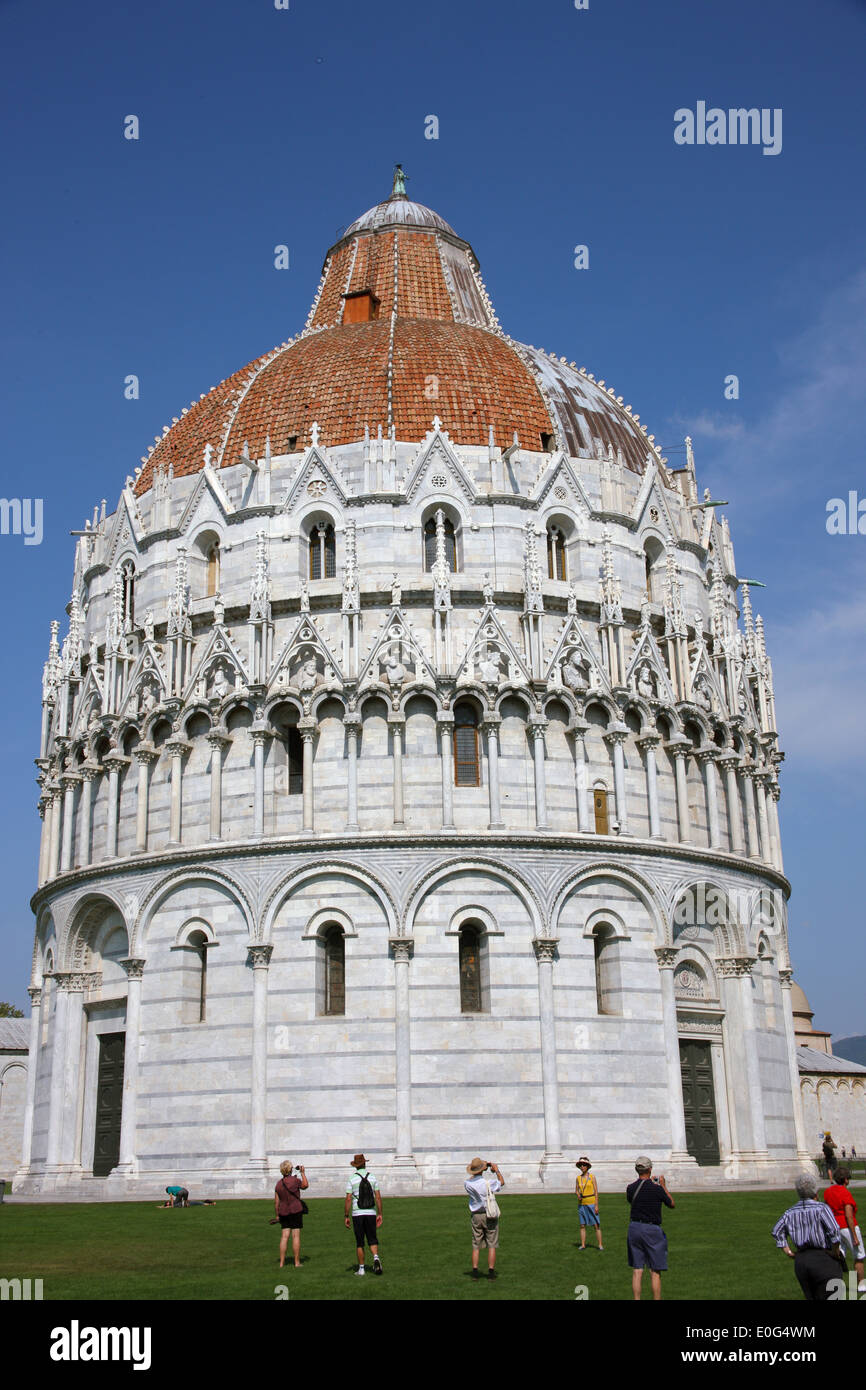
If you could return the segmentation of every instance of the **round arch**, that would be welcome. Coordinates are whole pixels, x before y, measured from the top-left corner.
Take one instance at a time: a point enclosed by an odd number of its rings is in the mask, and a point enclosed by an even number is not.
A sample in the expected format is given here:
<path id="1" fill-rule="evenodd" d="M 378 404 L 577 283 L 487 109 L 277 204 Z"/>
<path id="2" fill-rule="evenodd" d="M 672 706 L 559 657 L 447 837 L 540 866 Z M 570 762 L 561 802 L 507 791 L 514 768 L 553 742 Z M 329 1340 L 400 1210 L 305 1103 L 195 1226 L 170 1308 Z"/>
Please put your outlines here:
<path id="1" fill-rule="evenodd" d="M 195 869 L 191 867 L 173 872 L 160 880 L 151 888 L 141 905 L 133 925 L 130 946 L 131 952 L 143 953 L 150 925 L 155 914 L 165 901 L 175 890 L 200 884 L 205 884 L 221 889 L 229 894 L 241 911 L 247 928 L 250 944 L 256 944 L 255 915 L 247 896 L 234 879 L 224 872 L 214 869 Z"/>
<path id="2" fill-rule="evenodd" d="M 487 874 L 509 888 L 522 903 L 529 915 L 535 937 L 542 938 L 548 935 L 547 926 L 542 908 L 531 885 L 519 872 L 512 868 L 507 869 L 495 861 L 481 858 L 471 858 L 442 862 L 429 869 L 416 886 L 406 906 L 404 914 L 405 934 L 411 936 L 416 916 L 426 897 L 442 882 L 459 873 L 474 872 Z"/>
<path id="3" fill-rule="evenodd" d="M 269 944 L 272 939 L 274 920 L 284 904 L 297 888 L 312 879 L 335 875 L 340 875 L 363 887 L 376 899 L 384 913 L 390 936 L 399 936 L 399 915 L 396 904 L 388 888 L 377 876 L 349 861 L 325 860 L 319 863 L 298 868 L 281 878 L 269 893 L 262 912 L 260 942 Z M 329 909 L 329 919 L 340 919 Z"/>

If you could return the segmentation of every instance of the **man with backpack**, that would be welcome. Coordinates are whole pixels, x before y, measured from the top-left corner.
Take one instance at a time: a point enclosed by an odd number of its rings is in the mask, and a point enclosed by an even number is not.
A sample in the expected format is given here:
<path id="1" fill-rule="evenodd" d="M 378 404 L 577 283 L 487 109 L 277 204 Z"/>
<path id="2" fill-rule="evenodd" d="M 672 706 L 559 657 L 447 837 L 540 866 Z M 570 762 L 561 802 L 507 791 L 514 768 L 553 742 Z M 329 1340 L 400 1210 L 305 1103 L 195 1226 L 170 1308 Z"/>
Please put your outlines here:
<path id="1" fill-rule="evenodd" d="M 358 1262 L 357 1276 L 365 1276 L 364 1250 L 365 1242 L 369 1245 L 373 1258 L 373 1271 L 375 1275 L 382 1275 L 383 1271 L 378 1252 L 378 1229 L 382 1223 L 382 1201 L 377 1180 L 367 1169 L 364 1154 L 356 1154 L 352 1161 L 353 1173 L 347 1184 L 345 1202 L 345 1225 L 349 1229 L 351 1219 L 356 1241 Z"/>
<path id="2" fill-rule="evenodd" d="M 467 1167 L 468 1179 L 464 1185 L 469 1198 L 469 1206 L 472 1230 L 472 1278 L 477 1279 L 481 1277 L 478 1267 L 480 1248 L 486 1248 L 488 1253 L 488 1265 L 487 1278 L 491 1280 L 496 1278 L 495 1266 L 499 1235 L 499 1209 L 495 1194 L 506 1184 L 497 1164 L 475 1157 Z"/>

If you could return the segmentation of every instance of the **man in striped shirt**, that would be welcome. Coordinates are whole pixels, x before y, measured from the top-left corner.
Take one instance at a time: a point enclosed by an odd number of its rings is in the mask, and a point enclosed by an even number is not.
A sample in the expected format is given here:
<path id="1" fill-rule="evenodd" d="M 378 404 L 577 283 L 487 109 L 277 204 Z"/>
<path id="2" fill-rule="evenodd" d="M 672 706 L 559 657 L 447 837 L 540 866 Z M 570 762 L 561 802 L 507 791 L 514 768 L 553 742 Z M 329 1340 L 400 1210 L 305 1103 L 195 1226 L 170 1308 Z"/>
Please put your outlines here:
<path id="1" fill-rule="evenodd" d="M 829 1280 L 839 1278 L 845 1271 L 844 1257 L 841 1253 L 838 1226 L 828 1207 L 817 1200 L 818 1184 L 816 1178 L 810 1174 L 801 1174 L 794 1184 L 800 1200 L 786 1211 L 773 1228 L 773 1236 L 777 1245 L 788 1256 L 794 1259 L 795 1274 L 808 1301 L 828 1301 L 827 1285 Z M 791 1247 L 792 1243 L 797 1247 L 795 1252 Z"/>

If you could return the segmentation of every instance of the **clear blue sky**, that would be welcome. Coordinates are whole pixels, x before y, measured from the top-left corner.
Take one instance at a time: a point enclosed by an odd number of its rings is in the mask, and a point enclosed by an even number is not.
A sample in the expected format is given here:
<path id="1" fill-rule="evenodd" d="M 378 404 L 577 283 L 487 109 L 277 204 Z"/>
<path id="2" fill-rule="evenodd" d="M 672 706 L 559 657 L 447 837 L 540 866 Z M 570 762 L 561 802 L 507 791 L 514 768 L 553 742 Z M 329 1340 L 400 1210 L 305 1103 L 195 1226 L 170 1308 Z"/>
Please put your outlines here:
<path id="1" fill-rule="evenodd" d="M 303 325 L 327 247 L 350 220 L 389 192 L 392 163 L 404 162 L 412 196 L 438 210 L 474 246 L 501 322 L 516 337 L 576 359 L 622 393 L 665 446 L 694 435 L 700 483 L 729 501 L 739 572 L 768 582 L 758 597 L 776 670 L 780 733 L 786 751 L 781 809 L 786 864 L 794 885 L 790 919 L 794 966 L 822 1025 L 835 1033 L 866 1032 L 863 913 L 866 537 L 826 535 L 826 500 L 866 486 L 862 423 L 866 369 L 863 71 L 866 66 L 866 6 L 853 0 L 731 0 L 723 6 L 684 0 L 594 0 L 581 12 L 568 0 L 405 3 L 296 0 L 283 12 L 269 0 L 150 0 L 145 4 L 0 2 L 4 299 L 2 495 L 45 498 L 45 542 L 37 548 L 0 536 L 5 665 L 2 700 L 2 965 L 0 995 L 26 1005 L 39 822 L 33 780 L 48 625 L 68 601 L 74 545 L 68 534 L 104 495 L 113 508 L 121 485 L 161 427 L 201 392 Z M 783 150 L 674 144 L 674 110 L 697 105 L 783 109 Z M 291 270 L 273 269 L 275 244 L 290 246 Z M 590 247 L 590 269 L 573 269 L 574 245 Z M 124 400 L 126 374 L 140 376 L 141 399 Z M 123 139 L 123 118 L 138 115 L 141 139 Z M 740 400 L 724 400 L 724 377 L 739 376 Z M 440 118 L 439 140 L 423 138 L 428 114 Z"/>

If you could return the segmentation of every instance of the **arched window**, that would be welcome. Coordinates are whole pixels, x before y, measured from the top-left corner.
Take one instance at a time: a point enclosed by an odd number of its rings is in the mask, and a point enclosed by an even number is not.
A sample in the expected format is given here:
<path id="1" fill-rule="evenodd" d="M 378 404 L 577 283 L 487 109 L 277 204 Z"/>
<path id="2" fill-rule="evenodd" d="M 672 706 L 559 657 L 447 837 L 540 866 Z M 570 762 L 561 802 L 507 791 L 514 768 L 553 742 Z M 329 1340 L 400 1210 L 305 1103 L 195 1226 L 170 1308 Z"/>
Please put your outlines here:
<path id="1" fill-rule="evenodd" d="M 568 577 L 565 544 L 565 535 L 559 527 L 552 525 L 547 528 L 547 549 L 548 575 L 549 579 L 565 581 Z"/>
<path id="2" fill-rule="evenodd" d="M 318 938 L 318 1010 L 319 1015 L 338 1016 L 345 1015 L 345 938 L 343 930 L 337 923 L 325 925 Z"/>
<path id="3" fill-rule="evenodd" d="M 189 932 L 186 941 L 185 979 L 184 998 L 184 1022 L 191 1023 L 205 1022 L 206 1017 L 207 981 L 207 955 L 209 947 L 206 933 L 200 929 Z"/>
<path id="4" fill-rule="evenodd" d="M 424 572 L 432 572 L 436 561 L 437 549 L 437 525 L 436 516 L 428 518 L 424 528 Z M 442 522 L 443 539 L 446 563 L 451 572 L 457 572 L 457 557 L 455 528 L 452 522 L 443 513 Z"/>
<path id="5" fill-rule="evenodd" d="M 482 929 L 477 923 L 466 923 L 461 928 L 459 934 L 459 978 L 461 1013 L 479 1013 L 485 1011 L 486 983 L 485 979 L 487 959 L 485 937 Z"/>
<path id="6" fill-rule="evenodd" d="M 131 631 L 134 625 L 134 606 L 135 569 L 132 561 L 126 561 L 122 566 L 123 596 L 122 612 L 124 633 Z"/>
<path id="7" fill-rule="evenodd" d="M 595 834 L 609 835 L 608 793 L 604 788 L 595 787 L 593 793 L 593 802 L 595 826 Z"/>
<path id="8" fill-rule="evenodd" d="M 454 782 L 456 786 L 480 786 L 479 746 L 478 741 L 478 716 L 473 706 L 464 703 L 456 706 L 453 736 L 454 766 Z"/>
<path id="9" fill-rule="evenodd" d="M 207 569 L 206 597 L 214 596 L 219 592 L 220 584 L 220 547 L 218 542 L 213 542 L 206 551 Z"/>
<path id="10" fill-rule="evenodd" d="M 309 545 L 310 567 L 310 580 L 333 578 L 336 574 L 336 543 L 334 527 L 329 523 L 321 522 L 314 526 L 310 534 Z"/>
<path id="11" fill-rule="evenodd" d="M 297 727 L 290 727 L 286 730 L 285 741 L 287 767 L 286 788 L 289 795 L 303 794 L 303 739 Z"/>
<path id="12" fill-rule="evenodd" d="M 593 933 L 597 1012 L 601 1015 L 622 1014 L 621 993 L 622 989 L 619 944 L 611 928 L 606 925 L 599 925 Z"/>
<path id="13" fill-rule="evenodd" d="M 645 587 L 647 599 L 651 602 L 660 603 L 664 602 L 663 580 L 664 570 L 664 563 L 660 567 L 659 562 L 665 554 L 661 544 L 656 538 L 651 536 L 646 541 L 644 545 L 645 565 Z"/>

